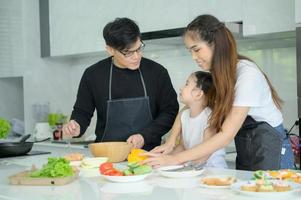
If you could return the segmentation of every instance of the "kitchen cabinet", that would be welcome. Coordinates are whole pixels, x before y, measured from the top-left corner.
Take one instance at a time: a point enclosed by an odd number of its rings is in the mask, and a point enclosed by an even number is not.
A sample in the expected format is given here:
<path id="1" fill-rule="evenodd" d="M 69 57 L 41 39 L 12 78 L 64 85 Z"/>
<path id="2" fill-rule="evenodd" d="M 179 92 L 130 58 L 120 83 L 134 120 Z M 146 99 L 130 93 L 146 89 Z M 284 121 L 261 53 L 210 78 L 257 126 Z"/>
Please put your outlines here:
<path id="1" fill-rule="evenodd" d="M 243 32 L 244 36 L 256 35 L 260 34 L 282 32 L 295 30 L 294 8 L 295 4 L 294 0 L 285 0 L 287 1 L 279 0 L 243 0 Z"/>
<path id="2" fill-rule="evenodd" d="M 186 3 L 189 8 L 189 18 L 190 18 L 189 22 L 193 20 L 196 16 L 203 14 L 211 14 L 215 16 L 221 20 L 227 22 L 239 22 L 243 21 L 242 5 L 243 5 L 244 0 L 209 0 L 211 1 L 205 0 L 191 0 Z"/>
<path id="3" fill-rule="evenodd" d="M 186 1 L 182 0 L 176 2 L 156 0 L 149 1 L 131 0 L 124 1 L 116 0 L 93 0 L 89 1 L 79 0 L 75 0 L 71 3 L 67 0 L 40 0 L 41 45 L 42 57 L 51 56 L 58 56 L 103 51 L 105 50 L 105 43 L 102 36 L 102 30 L 106 23 L 113 20 L 117 17 L 128 17 L 134 19 L 138 24 L 142 32 L 183 27 L 188 23 L 188 9 L 185 7 Z"/>
<path id="4" fill-rule="evenodd" d="M 295 30 L 296 20 L 301 21 L 301 14 L 296 11 L 296 17 L 294 13 L 301 5 L 300 0 L 210 0 L 181 0 L 177 1 L 165 0 L 154 0 L 150 1 L 132 0 L 123 1 L 117 0 L 92 0 L 88 1 L 80 0 L 75 0 L 71 3 L 67 0 L 40 0 L 41 51 L 42 57 L 53 56 L 60 56 L 105 51 L 105 43 L 102 36 L 102 30 L 105 24 L 117 17 L 128 17 L 134 19 L 138 24 L 142 32 L 146 32 L 184 27 L 193 19 L 200 14 L 213 14 L 221 20 L 227 22 L 243 22 L 243 35 L 247 36 Z"/>
<path id="5" fill-rule="evenodd" d="M 210 13 L 218 16 L 224 21 L 241 21 L 241 0 L 222 1 L 218 0 L 210 1 L 203 0 L 199 1 L 192 1 L 181 0 L 177 1 L 163 0 L 154 0 L 150 1 L 132 0 L 123 1 L 117 0 L 90 0 L 92 1 L 76 0 L 72 1 L 72 5 L 69 0 L 40 0 L 41 51 L 42 57 L 68 55 L 85 53 L 101 51 L 105 51 L 105 43 L 102 37 L 102 30 L 105 24 L 117 17 L 128 17 L 134 19 L 138 24 L 142 32 L 146 32 L 184 27 L 194 18 L 200 14 Z"/>
<path id="6" fill-rule="evenodd" d="M 295 21 L 297 24 L 297 26 L 301 26 L 301 0 L 295 0 Z"/>

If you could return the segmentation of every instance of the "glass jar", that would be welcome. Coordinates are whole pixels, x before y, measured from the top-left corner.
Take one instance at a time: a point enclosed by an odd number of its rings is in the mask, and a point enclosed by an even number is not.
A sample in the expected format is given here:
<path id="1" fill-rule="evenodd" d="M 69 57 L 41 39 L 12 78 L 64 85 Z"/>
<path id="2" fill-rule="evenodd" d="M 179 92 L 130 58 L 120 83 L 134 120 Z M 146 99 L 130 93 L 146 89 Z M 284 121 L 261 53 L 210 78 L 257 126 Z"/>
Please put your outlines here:
<path id="1" fill-rule="evenodd" d="M 55 124 L 56 128 L 53 132 L 53 140 L 61 140 L 62 138 L 62 134 L 63 136 L 62 130 L 63 124 L 61 123 L 57 123 Z"/>

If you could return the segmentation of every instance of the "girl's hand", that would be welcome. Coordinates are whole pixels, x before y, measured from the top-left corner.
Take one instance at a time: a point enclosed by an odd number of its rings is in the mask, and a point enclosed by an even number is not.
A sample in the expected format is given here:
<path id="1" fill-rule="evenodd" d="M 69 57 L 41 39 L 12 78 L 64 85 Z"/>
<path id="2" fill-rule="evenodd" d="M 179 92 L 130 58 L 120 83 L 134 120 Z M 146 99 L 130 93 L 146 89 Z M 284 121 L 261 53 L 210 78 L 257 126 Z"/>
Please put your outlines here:
<path id="1" fill-rule="evenodd" d="M 172 152 L 175 146 L 175 145 L 170 143 L 166 143 L 160 146 L 159 146 L 156 147 L 149 152 L 154 153 L 168 154 Z"/>
<path id="2" fill-rule="evenodd" d="M 144 153 L 145 156 L 146 154 L 149 158 L 143 161 L 143 164 L 147 164 L 151 166 L 153 167 L 151 168 L 159 168 L 164 166 L 175 165 L 181 164 L 176 160 L 175 156 L 169 155 L 163 155 L 158 153 L 154 153 L 148 152 L 149 153 Z"/>

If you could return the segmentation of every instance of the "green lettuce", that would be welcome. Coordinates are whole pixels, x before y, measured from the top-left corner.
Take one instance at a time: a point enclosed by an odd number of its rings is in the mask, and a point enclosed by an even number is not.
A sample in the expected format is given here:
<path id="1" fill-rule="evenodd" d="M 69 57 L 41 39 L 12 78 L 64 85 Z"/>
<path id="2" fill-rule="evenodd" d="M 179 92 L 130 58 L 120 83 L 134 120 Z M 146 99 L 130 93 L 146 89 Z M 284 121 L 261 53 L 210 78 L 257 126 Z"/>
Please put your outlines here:
<path id="1" fill-rule="evenodd" d="M 6 138 L 9 133 L 11 129 L 11 124 L 9 123 L 10 122 L 2 118 L 0 118 L 0 139 L 5 138 Z"/>
<path id="2" fill-rule="evenodd" d="M 70 162 L 63 158 L 59 158 L 49 157 L 48 159 L 48 163 L 43 166 L 42 169 L 35 171 L 30 174 L 30 177 L 36 178 L 43 177 L 50 177 L 48 178 L 57 177 L 63 177 L 72 176 L 74 173 L 72 168 L 69 163 L 71 163 Z"/>

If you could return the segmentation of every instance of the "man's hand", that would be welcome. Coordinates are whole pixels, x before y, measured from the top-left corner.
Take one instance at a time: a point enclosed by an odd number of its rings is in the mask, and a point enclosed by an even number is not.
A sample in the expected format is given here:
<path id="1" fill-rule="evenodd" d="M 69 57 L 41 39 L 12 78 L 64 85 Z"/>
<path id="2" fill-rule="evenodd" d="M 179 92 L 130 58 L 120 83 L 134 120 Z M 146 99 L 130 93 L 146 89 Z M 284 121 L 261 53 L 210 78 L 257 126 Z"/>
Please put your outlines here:
<path id="1" fill-rule="evenodd" d="M 80 133 L 80 126 L 75 120 L 71 120 L 66 124 L 64 125 L 62 131 L 63 129 L 63 135 L 71 137 L 75 137 L 79 135 Z"/>
<path id="2" fill-rule="evenodd" d="M 135 135 L 131 135 L 127 140 L 127 143 L 129 143 L 133 145 L 133 148 L 137 148 L 139 149 L 143 147 L 144 145 L 144 139 L 142 135 L 140 134 L 133 134 Z"/>

